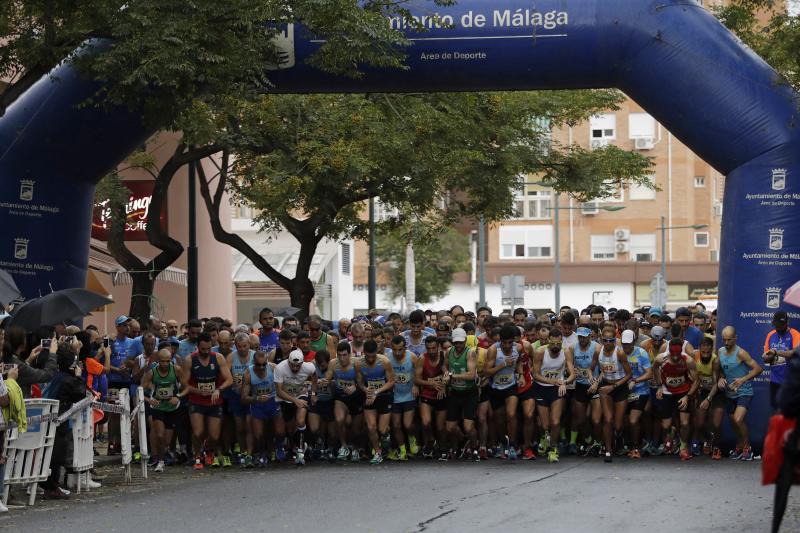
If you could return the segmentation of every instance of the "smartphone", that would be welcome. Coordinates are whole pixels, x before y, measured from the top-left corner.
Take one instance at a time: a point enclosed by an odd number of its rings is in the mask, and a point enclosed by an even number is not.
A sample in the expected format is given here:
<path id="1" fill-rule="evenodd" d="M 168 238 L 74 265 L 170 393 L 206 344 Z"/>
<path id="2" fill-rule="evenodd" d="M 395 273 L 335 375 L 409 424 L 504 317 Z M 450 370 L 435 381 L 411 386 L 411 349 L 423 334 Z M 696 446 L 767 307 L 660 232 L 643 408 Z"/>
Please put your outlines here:
<path id="1" fill-rule="evenodd" d="M 74 336 L 66 336 L 64 342 L 70 344 L 73 342 L 74 342 L 75 338 Z"/>
<path id="2" fill-rule="evenodd" d="M 49 349 L 51 345 L 52 339 L 50 338 L 46 338 L 41 340 L 41 345 L 43 349 Z"/>
<path id="3" fill-rule="evenodd" d="M 110 346 L 110 341 L 109 337 L 104 337 L 103 340 L 103 346 L 107 348 L 108 347 Z"/>
<path id="4" fill-rule="evenodd" d="M 17 364 L 9 364 L 4 363 L 0 364 L 0 374 L 4 375 L 13 370 L 17 368 Z"/>

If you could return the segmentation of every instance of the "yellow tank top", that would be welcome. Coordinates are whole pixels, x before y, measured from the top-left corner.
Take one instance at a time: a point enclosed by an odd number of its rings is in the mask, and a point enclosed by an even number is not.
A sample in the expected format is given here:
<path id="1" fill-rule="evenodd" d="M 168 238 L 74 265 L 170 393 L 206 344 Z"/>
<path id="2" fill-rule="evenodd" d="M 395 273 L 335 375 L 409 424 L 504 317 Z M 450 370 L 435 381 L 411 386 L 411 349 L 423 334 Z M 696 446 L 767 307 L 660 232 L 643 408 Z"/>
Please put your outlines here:
<path id="1" fill-rule="evenodd" d="M 699 351 L 695 355 L 695 361 L 699 379 L 700 381 L 702 390 L 710 390 L 713 386 L 713 364 L 717 356 L 716 354 L 712 354 L 712 356 L 707 363 L 703 363 Z"/>
<path id="2" fill-rule="evenodd" d="M 478 375 L 482 374 L 485 366 L 486 358 L 488 350 L 487 349 L 478 347 L 476 350 L 477 354 L 476 363 L 476 368 Z"/>

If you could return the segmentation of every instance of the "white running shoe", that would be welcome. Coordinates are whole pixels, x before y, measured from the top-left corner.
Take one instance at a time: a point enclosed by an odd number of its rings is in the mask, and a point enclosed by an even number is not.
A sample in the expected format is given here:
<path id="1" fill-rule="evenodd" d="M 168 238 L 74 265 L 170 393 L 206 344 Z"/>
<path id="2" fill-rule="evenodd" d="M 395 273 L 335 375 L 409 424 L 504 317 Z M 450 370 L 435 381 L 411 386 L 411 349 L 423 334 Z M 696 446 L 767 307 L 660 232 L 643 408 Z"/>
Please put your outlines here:
<path id="1" fill-rule="evenodd" d="M 157 464 L 156 464 L 154 468 L 154 472 L 164 472 L 165 468 L 165 464 L 164 461 L 159 460 Z"/>

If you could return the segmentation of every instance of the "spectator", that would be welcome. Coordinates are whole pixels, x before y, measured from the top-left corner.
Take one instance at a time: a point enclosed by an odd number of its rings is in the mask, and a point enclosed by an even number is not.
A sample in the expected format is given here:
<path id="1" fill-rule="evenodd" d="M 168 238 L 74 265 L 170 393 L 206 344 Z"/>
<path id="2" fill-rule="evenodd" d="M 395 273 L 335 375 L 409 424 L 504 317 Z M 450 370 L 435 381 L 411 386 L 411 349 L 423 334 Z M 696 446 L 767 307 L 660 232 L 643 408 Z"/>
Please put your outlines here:
<path id="1" fill-rule="evenodd" d="M 5 332 L 2 360 L 6 364 L 16 364 L 19 376 L 17 382 L 22 390 L 25 398 L 31 398 L 31 385 L 49 382 L 56 370 L 55 361 L 55 351 L 57 346 L 54 340 L 46 339 L 50 356 L 48 357 L 45 368 L 41 369 L 32 366 L 43 349 L 42 345 L 36 346 L 26 357 L 27 345 L 25 331 L 17 326 L 11 326 Z"/>

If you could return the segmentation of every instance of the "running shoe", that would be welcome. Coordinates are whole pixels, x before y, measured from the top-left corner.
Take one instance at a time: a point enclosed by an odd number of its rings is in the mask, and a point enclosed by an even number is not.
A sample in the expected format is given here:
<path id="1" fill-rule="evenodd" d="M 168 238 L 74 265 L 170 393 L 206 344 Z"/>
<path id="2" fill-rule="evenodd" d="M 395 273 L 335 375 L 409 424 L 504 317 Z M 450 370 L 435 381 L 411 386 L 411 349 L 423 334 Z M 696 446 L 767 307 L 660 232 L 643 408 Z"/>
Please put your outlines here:
<path id="1" fill-rule="evenodd" d="M 376 451 L 378 452 L 375 452 L 370 461 L 370 464 L 374 465 L 382 463 L 383 459 L 382 455 L 380 451 Z"/>
<path id="2" fill-rule="evenodd" d="M 692 440 L 691 443 L 691 452 L 692 456 L 697 456 L 701 455 L 702 451 L 701 452 L 700 442 L 696 440 Z"/>
<path id="3" fill-rule="evenodd" d="M 286 450 L 282 447 L 284 446 L 278 446 L 275 451 L 276 455 L 276 460 L 280 462 L 284 462 L 286 459 Z"/>
<path id="4" fill-rule="evenodd" d="M 135 451 L 132 455 L 132 463 L 135 464 L 140 464 L 142 459 L 142 455 L 139 451 Z"/>
<path id="5" fill-rule="evenodd" d="M 587 455 L 596 457 L 600 455 L 601 451 L 601 446 L 599 442 L 595 441 L 587 449 Z"/>
<path id="6" fill-rule="evenodd" d="M 751 446 L 750 448 L 749 446 L 744 448 L 740 457 L 740 460 L 745 461 L 751 461 L 754 459 L 754 455 Z"/>
<path id="7" fill-rule="evenodd" d="M 576 443 L 569 443 L 567 447 L 567 454 L 570 455 L 577 455 L 578 451 L 578 448 Z"/>
<path id="8" fill-rule="evenodd" d="M 208 452 L 204 452 L 205 467 L 206 466 L 212 466 L 212 462 L 213 463 L 215 458 L 214 455 Z"/>
<path id="9" fill-rule="evenodd" d="M 716 447 L 714 447 L 711 456 L 712 460 L 720 460 L 721 458 L 721 452 L 720 448 Z"/>
<path id="10" fill-rule="evenodd" d="M 411 457 L 418 455 L 420 450 L 415 436 L 408 436 L 409 445 L 408 450 L 408 455 L 413 456 Z"/>
<path id="11" fill-rule="evenodd" d="M 164 461 L 158 461 L 154 468 L 154 472 L 164 472 L 165 468 L 165 464 Z"/>
<path id="12" fill-rule="evenodd" d="M 360 451 L 356 449 L 353 449 L 350 455 L 350 460 L 355 463 L 360 461 Z"/>
<path id="13" fill-rule="evenodd" d="M 268 459 L 266 455 L 262 453 L 263 454 L 259 454 L 258 459 L 256 465 L 260 468 L 266 468 L 268 464 Z"/>
<path id="14" fill-rule="evenodd" d="M 729 457 L 730 459 L 735 460 L 739 460 L 741 459 L 743 450 L 739 447 L 738 446 L 733 450 L 731 450 Z"/>
<path id="15" fill-rule="evenodd" d="M 189 458 L 185 451 L 181 451 L 177 453 L 176 460 L 176 464 L 182 465 L 187 463 L 189 460 Z"/>
<path id="16" fill-rule="evenodd" d="M 397 461 L 399 457 L 398 454 L 397 450 L 395 448 L 391 448 L 393 449 L 390 449 L 387 455 L 387 459 L 391 461 Z"/>
<path id="17" fill-rule="evenodd" d="M 547 457 L 547 461 L 550 463 L 554 463 L 559 462 L 559 454 L 557 448 L 553 448 L 548 452 Z"/>
<path id="18" fill-rule="evenodd" d="M 342 445 L 338 451 L 337 459 L 341 461 L 345 461 L 349 458 L 350 454 L 350 450 Z"/>
<path id="19" fill-rule="evenodd" d="M 523 455 L 523 460 L 535 460 L 536 456 L 531 447 L 528 447 L 524 450 Z"/>
<path id="20" fill-rule="evenodd" d="M 305 465 L 305 453 L 303 448 L 297 448 L 295 451 L 295 464 L 299 466 L 301 465 Z"/>
<path id="21" fill-rule="evenodd" d="M 150 467 L 154 467 L 158 464 L 159 460 L 158 456 L 154 455 L 150 456 L 147 462 L 149 468 Z"/>
<path id="22" fill-rule="evenodd" d="M 227 455 L 223 455 L 222 458 L 222 466 L 225 467 L 231 467 L 232 465 L 231 457 Z"/>
<path id="23" fill-rule="evenodd" d="M 703 444 L 702 453 L 707 456 L 711 455 L 713 450 L 712 447 L 711 443 L 707 441 L 706 440 Z"/>
<path id="24" fill-rule="evenodd" d="M 166 466 L 172 466 L 176 463 L 176 459 L 172 452 L 167 452 L 165 456 L 164 461 Z"/>
<path id="25" fill-rule="evenodd" d="M 663 447 L 663 453 L 667 455 L 669 455 L 673 453 L 674 447 L 674 443 L 672 439 L 667 439 L 664 444 Z"/>
<path id="26" fill-rule="evenodd" d="M 251 454 L 246 454 L 243 456 L 243 460 L 242 467 L 245 468 L 253 468 L 254 464 L 253 458 Z"/>
<path id="27" fill-rule="evenodd" d="M 408 455 L 405 447 L 401 447 L 398 455 L 397 458 L 400 461 L 408 461 Z"/>
<path id="28" fill-rule="evenodd" d="M 216 468 L 220 467 L 222 462 L 220 459 L 220 456 L 214 454 L 212 462 L 210 466 Z"/>
<path id="29" fill-rule="evenodd" d="M 692 455 L 689 449 L 687 448 L 681 448 L 679 453 L 681 462 L 682 461 L 687 461 L 691 459 Z"/>
<path id="30" fill-rule="evenodd" d="M 612 461 L 612 454 L 609 452 L 605 452 L 604 458 L 604 462 L 607 463 L 611 463 Z"/>
<path id="31" fill-rule="evenodd" d="M 628 453 L 628 457 L 632 459 L 639 459 L 641 458 L 641 454 L 639 449 L 635 448 Z"/>
<path id="32" fill-rule="evenodd" d="M 204 465 L 203 458 L 200 456 L 196 456 L 194 460 L 194 463 L 193 468 L 196 470 L 202 470 L 204 469 Z"/>
<path id="33" fill-rule="evenodd" d="M 232 452 L 234 455 L 238 455 L 241 454 L 242 451 L 240 446 L 238 442 L 233 445 Z"/>
<path id="34" fill-rule="evenodd" d="M 480 447 L 479 452 L 478 450 L 479 456 L 480 460 L 488 460 L 489 457 L 487 451 L 486 447 Z"/>
<path id="35" fill-rule="evenodd" d="M 518 456 L 517 451 L 514 446 L 511 446 L 508 450 L 507 454 L 508 458 L 508 460 L 516 460 Z"/>
<path id="36" fill-rule="evenodd" d="M 473 449 L 472 452 L 472 457 L 474 461 L 479 462 L 480 462 L 481 458 L 479 453 L 477 449 Z"/>
<path id="37" fill-rule="evenodd" d="M 426 459 L 430 459 L 434 456 L 433 455 L 432 449 L 427 446 L 424 446 L 422 450 L 422 457 Z"/>
<path id="38" fill-rule="evenodd" d="M 449 459 L 449 454 L 445 451 L 443 451 L 440 455 L 438 460 L 442 462 L 447 462 Z"/>
<path id="39" fill-rule="evenodd" d="M 641 455 L 655 455 L 656 449 L 652 444 L 651 442 L 647 441 L 646 440 L 644 445 L 641 449 Z"/>
<path id="40" fill-rule="evenodd" d="M 391 445 L 391 441 L 390 436 L 387 434 L 380 439 L 380 443 L 379 443 L 382 450 L 387 450 L 389 449 Z"/>
<path id="41" fill-rule="evenodd" d="M 337 459 L 337 457 L 335 453 L 334 452 L 333 448 L 328 448 L 326 452 L 326 456 L 329 463 L 335 463 Z"/>

